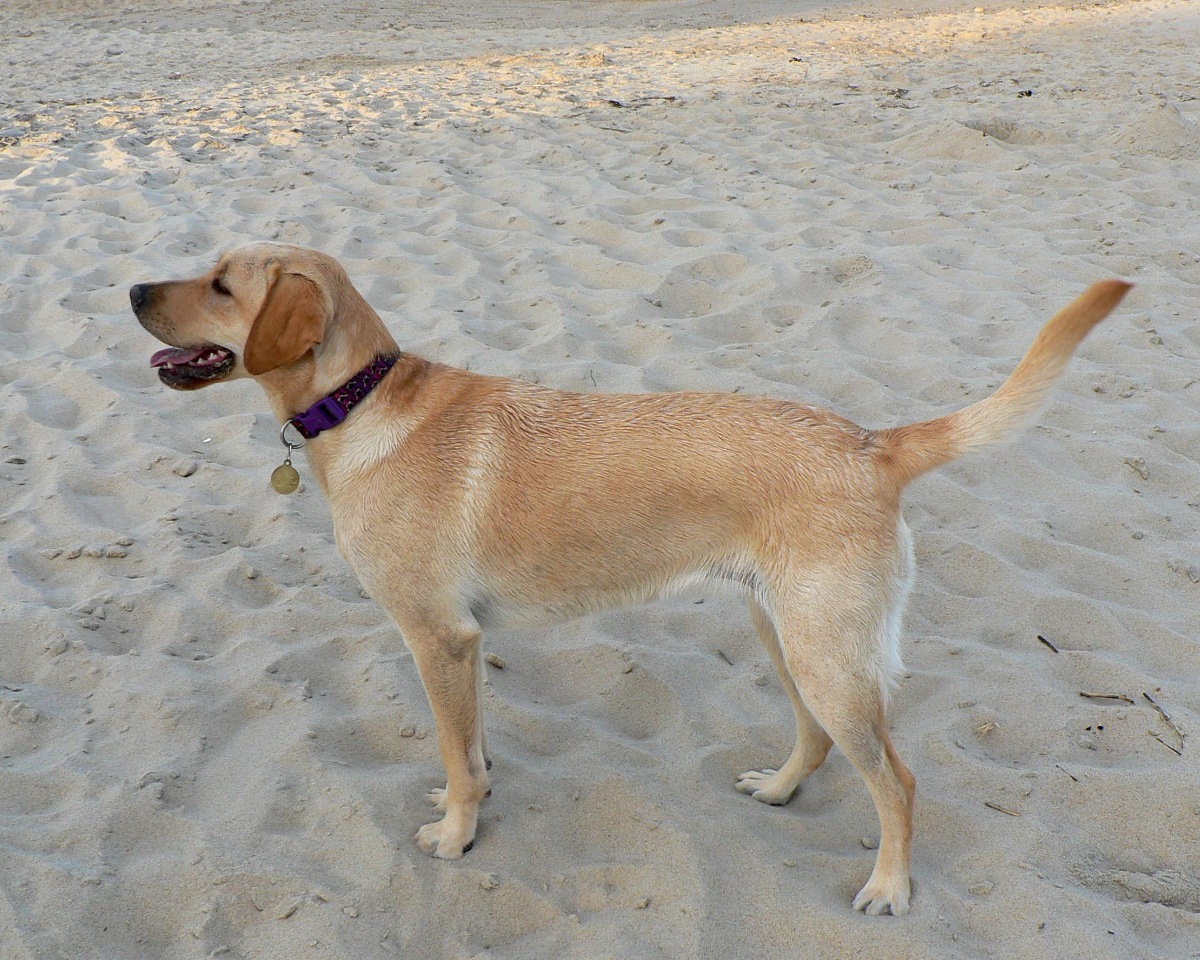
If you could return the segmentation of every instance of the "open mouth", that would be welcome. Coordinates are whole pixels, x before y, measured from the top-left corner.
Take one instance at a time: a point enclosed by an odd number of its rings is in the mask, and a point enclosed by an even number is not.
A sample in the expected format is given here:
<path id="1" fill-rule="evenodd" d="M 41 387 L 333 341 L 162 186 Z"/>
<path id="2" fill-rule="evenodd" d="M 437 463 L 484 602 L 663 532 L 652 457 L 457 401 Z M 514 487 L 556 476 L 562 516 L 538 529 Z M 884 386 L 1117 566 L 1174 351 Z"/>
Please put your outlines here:
<path id="1" fill-rule="evenodd" d="M 223 377 L 231 371 L 235 363 L 234 353 L 212 343 L 192 348 L 169 348 L 156 352 L 151 359 L 151 366 L 158 368 L 159 379 L 169 387 L 181 390 L 196 389 Z"/>

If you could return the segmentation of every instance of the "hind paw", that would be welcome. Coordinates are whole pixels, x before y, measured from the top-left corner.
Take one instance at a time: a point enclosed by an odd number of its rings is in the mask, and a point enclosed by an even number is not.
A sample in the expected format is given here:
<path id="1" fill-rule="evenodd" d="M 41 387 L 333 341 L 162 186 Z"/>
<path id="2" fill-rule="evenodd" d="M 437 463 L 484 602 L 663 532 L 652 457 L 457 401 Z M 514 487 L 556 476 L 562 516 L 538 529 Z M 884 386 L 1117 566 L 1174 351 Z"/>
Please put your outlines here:
<path id="1" fill-rule="evenodd" d="M 774 769 L 766 769 L 761 771 L 748 771 L 740 775 L 735 786 L 739 792 L 745 793 L 762 802 L 771 805 L 782 805 L 788 803 L 798 787 L 798 783 L 790 782 Z"/>

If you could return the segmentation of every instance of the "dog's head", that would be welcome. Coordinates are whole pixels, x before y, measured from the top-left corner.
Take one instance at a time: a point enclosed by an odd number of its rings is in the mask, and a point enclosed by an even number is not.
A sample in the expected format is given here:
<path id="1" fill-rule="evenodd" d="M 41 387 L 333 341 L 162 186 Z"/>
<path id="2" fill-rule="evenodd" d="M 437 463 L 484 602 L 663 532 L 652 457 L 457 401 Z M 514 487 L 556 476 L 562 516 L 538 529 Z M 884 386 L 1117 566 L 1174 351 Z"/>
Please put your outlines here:
<path id="1" fill-rule="evenodd" d="M 314 251 L 285 245 L 259 244 L 225 254 L 209 272 L 191 279 L 134 285 L 130 290 L 131 307 L 144 328 L 171 348 L 156 352 L 151 360 L 164 384 L 178 390 L 197 389 L 222 380 L 261 375 L 298 361 L 312 350 L 319 350 L 338 305 L 334 302 L 346 277 L 334 260 Z"/>

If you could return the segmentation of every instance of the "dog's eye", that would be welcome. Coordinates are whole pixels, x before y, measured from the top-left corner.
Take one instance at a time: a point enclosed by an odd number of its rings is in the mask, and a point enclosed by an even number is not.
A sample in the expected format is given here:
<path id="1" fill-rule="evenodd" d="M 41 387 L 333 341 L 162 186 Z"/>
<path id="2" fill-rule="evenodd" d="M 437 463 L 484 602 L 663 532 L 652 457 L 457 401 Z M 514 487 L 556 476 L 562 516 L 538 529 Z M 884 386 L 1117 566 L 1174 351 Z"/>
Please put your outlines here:
<path id="1" fill-rule="evenodd" d="M 231 296 L 231 293 L 225 284 L 223 278 L 217 277 L 212 282 L 212 289 L 223 296 Z"/>

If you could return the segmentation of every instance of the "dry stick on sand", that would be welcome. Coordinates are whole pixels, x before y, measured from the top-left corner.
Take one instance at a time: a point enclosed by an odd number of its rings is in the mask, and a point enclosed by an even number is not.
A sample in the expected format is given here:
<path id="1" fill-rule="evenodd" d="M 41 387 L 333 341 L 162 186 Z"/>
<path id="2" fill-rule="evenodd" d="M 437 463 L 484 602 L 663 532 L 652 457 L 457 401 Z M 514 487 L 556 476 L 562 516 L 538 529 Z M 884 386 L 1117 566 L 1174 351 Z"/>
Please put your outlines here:
<path id="1" fill-rule="evenodd" d="M 1143 696 L 1160 715 L 1180 739 L 1181 743 L 1185 739 L 1185 735 L 1161 706 L 1147 693 L 1143 692 Z"/>
<path id="2" fill-rule="evenodd" d="M 1045 637 L 1039 634 L 1037 638 L 1040 642 L 1047 646 L 1053 652 L 1057 654 L 1060 652 L 1058 647 Z"/>
<path id="3" fill-rule="evenodd" d="M 1163 745 L 1178 755 L 1182 757 L 1182 751 L 1168 743 L 1157 734 L 1152 731 L 1147 731 L 1147 733 Z"/>
<path id="4" fill-rule="evenodd" d="M 984 805 L 992 809 L 1013 817 L 1018 817 L 1020 816 L 1019 812 L 1003 807 L 990 801 L 984 801 Z"/>
<path id="5" fill-rule="evenodd" d="M 651 96 L 639 96 L 628 102 L 624 102 L 614 99 L 607 99 L 606 103 L 614 107 L 621 108 L 636 108 L 650 101 L 658 100 L 662 101 L 673 102 L 677 99 L 675 96 Z"/>
<path id="6" fill-rule="evenodd" d="M 1093 699 L 1115 700 L 1129 704 L 1135 704 L 1134 700 L 1123 694 L 1115 694 L 1095 693 L 1079 691 L 1079 695 L 1084 698 Z"/>

